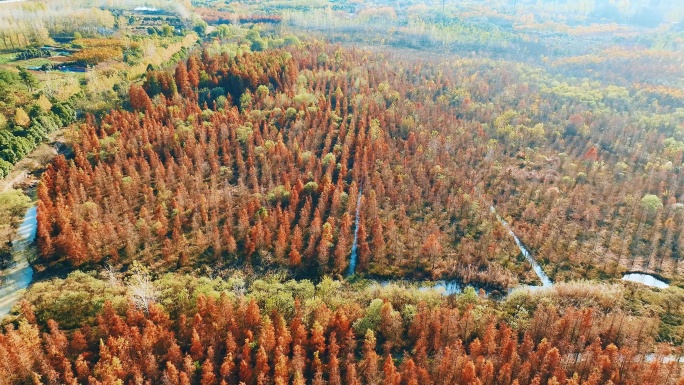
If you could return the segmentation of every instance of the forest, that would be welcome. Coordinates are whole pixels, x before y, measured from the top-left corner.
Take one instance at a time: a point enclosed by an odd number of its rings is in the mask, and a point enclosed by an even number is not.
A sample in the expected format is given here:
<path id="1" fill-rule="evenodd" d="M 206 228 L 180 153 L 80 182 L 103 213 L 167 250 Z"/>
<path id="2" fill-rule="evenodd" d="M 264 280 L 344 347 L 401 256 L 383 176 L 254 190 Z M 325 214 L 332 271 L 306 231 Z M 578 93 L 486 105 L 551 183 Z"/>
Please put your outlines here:
<path id="1" fill-rule="evenodd" d="M 482 277 L 504 288 L 517 279 L 501 265 L 516 260 L 513 246 L 506 234 L 491 221 L 489 212 L 473 191 L 471 169 L 457 165 L 479 163 L 485 141 L 462 126 L 448 126 L 448 109 L 438 103 L 409 108 L 411 101 L 401 94 L 411 90 L 413 100 L 438 99 L 441 85 L 432 88 L 418 86 L 435 74 L 417 75 L 410 68 L 390 79 L 379 57 L 363 59 L 363 53 L 313 45 L 304 50 L 216 56 L 193 57 L 170 72 L 150 72 L 143 87 L 130 87 L 132 112 L 116 112 L 104 117 L 99 127 L 81 126 L 73 163 L 57 158 L 45 175 L 39 190 L 39 245 L 45 261 L 67 260 L 74 266 L 96 262 L 127 263 L 133 258 L 157 265 L 177 266 L 214 261 L 229 266 L 238 263 L 259 267 L 282 266 L 291 268 L 296 276 L 340 274 L 347 270 L 357 203 L 361 205 L 358 218 L 359 271 L 383 276 Z M 420 121 L 443 122 L 429 133 L 420 130 Z M 488 245 L 489 249 L 477 250 L 477 243 Z"/>
<path id="2" fill-rule="evenodd" d="M 92 2 L 50 2 L 42 3 L 30 1 L 0 4 L 0 113 L 0 178 L 8 177 L 16 164 L 44 142 L 53 140 L 79 116 L 89 113 L 98 114 L 121 105 L 121 99 L 127 97 L 128 85 L 143 76 L 147 67 L 173 64 L 187 55 L 187 49 L 197 44 L 198 37 L 195 33 L 193 20 L 186 20 L 181 5 L 165 7 L 162 22 L 151 23 L 151 17 L 128 7 L 127 2 L 108 2 L 106 7 L 98 7 Z"/>
<path id="3" fill-rule="evenodd" d="M 684 162 L 684 32 L 677 29 L 684 10 L 667 2 L 440 1 L 359 3 L 354 1 L 165 2 L 44 3 L 1 4 L 17 18 L 0 26 L 5 47 L 0 60 L 0 268 L 0 385 L 9 384 L 298 384 L 476 384 L 485 385 L 684 384 L 684 279 L 684 184 L 680 176 Z M 89 21 L 112 18 L 106 29 L 89 28 Z M 59 24 L 70 15 L 84 15 L 84 24 Z M 72 88 L 56 87 L 55 76 Z"/>
<path id="4" fill-rule="evenodd" d="M 653 323 L 642 317 L 633 317 L 610 306 L 611 295 L 622 296 L 610 287 L 586 296 L 581 309 L 568 306 L 568 298 L 557 297 L 537 303 L 531 313 L 506 318 L 506 308 L 517 308 L 519 313 L 536 301 L 524 295 L 510 299 L 500 308 L 472 290 L 449 300 L 439 294 L 396 287 L 349 287 L 327 278 L 315 285 L 306 280 L 278 282 L 277 278 L 252 281 L 245 298 L 245 279 L 237 275 L 225 280 L 168 275 L 155 282 L 157 294 L 143 289 L 150 284 L 148 273 L 137 266 L 127 282 L 107 282 L 83 273 L 72 274 L 69 278 L 38 285 L 48 296 L 36 293 L 21 304 L 19 327 L 9 326 L 0 338 L 0 350 L 7 359 L 0 363 L 0 383 L 89 383 L 238 384 L 672 384 L 681 374 L 680 364 L 667 358 L 668 350 L 659 350 L 654 356 L 637 353 L 648 341 Z"/>
<path id="5" fill-rule="evenodd" d="M 666 108 L 655 113 L 645 97 L 614 86 L 583 95 L 583 87 L 560 84 L 550 89 L 551 75 L 539 74 L 534 85 L 521 89 L 514 80 L 525 75 L 525 69 L 499 68 L 490 70 L 494 87 L 472 76 L 496 62 L 472 60 L 449 72 L 448 61 L 429 67 L 392 57 L 403 71 L 388 66 L 385 55 L 314 44 L 303 49 L 231 55 L 192 57 L 172 72 L 149 72 L 143 86 L 130 87 L 132 112 L 118 111 L 104 117 L 98 128 L 89 123 L 80 128 L 73 162 L 54 161 L 39 189 L 39 244 L 46 260 L 68 259 L 74 266 L 99 261 L 129 262 L 131 257 L 180 267 L 205 260 L 261 266 L 284 266 L 311 276 L 346 272 L 359 193 L 359 271 L 383 277 L 459 278 L 505 288 L 526 280 L 517 263 L 518 250 L 487 208 L 493 203 L 513 220 L 515 231 L 533 252 L 546 256 L 550 274 L 572 279 L 614 275 L 640 267 L 674 278 L 684 245 L 684 211 L 676 200 L 683 192 L 677 176 L 683 152 L 674 137 L 663 138 L 668 121 L 649 124 L 642 120 L 675 119 Z M 630 127 L 635 127 L 629 143 L 614 138 Z M 620 105 L 629 105 L 632 111 L 615 122 Z M 649 152 L 648 163 L 638 152 Z"/>

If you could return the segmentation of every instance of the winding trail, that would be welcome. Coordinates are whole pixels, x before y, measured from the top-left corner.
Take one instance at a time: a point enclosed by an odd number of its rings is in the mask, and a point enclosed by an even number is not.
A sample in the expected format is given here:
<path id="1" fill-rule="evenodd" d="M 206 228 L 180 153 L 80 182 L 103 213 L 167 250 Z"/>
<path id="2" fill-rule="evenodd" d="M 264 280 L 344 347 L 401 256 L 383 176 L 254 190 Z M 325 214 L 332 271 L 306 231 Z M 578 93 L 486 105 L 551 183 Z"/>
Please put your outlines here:
<path id="1" fill-rule="evenodd" d="M 357 262 L 357 242 L 359 226 L 360 208 L 362 193 L 362 189 L 359 189 L 355 218 L 355 224 L 354 237 L 351 251 L 349 268 L 348 275 L 354 275 Z"/>
<path id="2" fill-rule="evenodd" d="M 13 306 L 21 297 L 25 288 L 31 283 L 33 276 L 33 270 L 28 261 L 29 254 L 32 250 L 31 246 L 35 240 L 37 227 L 37 214 L 35 206 L 28 209 L 22 223 L 12 244 L 13 264 L 7 269 L 0 272 L 0 319 L 8 314 Z"/>

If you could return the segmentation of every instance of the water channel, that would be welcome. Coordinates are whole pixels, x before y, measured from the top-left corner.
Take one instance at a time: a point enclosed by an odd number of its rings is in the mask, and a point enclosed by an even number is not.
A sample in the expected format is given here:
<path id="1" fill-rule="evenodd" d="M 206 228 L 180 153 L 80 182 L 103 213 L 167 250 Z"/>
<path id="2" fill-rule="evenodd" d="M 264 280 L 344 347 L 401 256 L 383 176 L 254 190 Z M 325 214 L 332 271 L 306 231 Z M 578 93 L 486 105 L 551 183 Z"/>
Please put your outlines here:
<path id="1" fill-rule="evenodd" d="M 349 271 L 349 275 L 354 275 L 357 262 L 357 243 L 359 226 L 360 214 L 360 208 L 362 195 L 362 191 L 360 188 L 359 191 L 357 202 L 355 217 L 355 226 L 353 242 L 350 257 Z"/>
<path id="2" fill-rule="evenodd" d="M 32 245 L 35 240 L 37 227 L 37 214 L 35 206 L 28 209 L 12 243 L 12 248 L 13 260 L 10 267 L 0 272 L 0 318 L 4 317 L 21 297 L 24 289 L 26 289 L 31 282 L 33 277 L 33 270 L 29 262 L 29 256 L 32 251 Z"/>
<path id="3" fill-rule="evenodd" d="M 31 246 L 35 240 L 37 226 L 36 207 L 30 207 L 26 213 L 12 245 L 14 258 L 10 267 L 0 273 L 0 318 L 6 315 L 20 298 L 23 292 L 31 282 L 33 277 L 33 270 L 29 263 L 29 254 L 33 251 Z M 541 286 L 522 285 L 510 290 L 509 293 L 515 290 L 523 289 L 534 290 L 553 287 L 553 283 L 515 234 L 510 226 L 496 211 L 494 207 L 490 205 L 490 210 L 504 227 L 515 242 L 521 253 L 531 265 L 535 273 L 539 278 L 542 284 Z M 418 290 L 435 290 L 446 295 L 460 294 L 466 285 L 457 280 L 439 280 L 441 281 L 424 282 L 418 283 Z M 661 289 L 665 289 L 669 287 L 667 283 L 651 275 L 637 272 L 632 272 L 625 275 L 622 279 L 626 281 L 634 282 Z M 350 256 L 349 275 L 354 274 L 357 261 L 357 241 L 362 193 L 360 189 L 356 209 L 354 240 Z M 392 283 L 402 283 L 402 281 L 381 281 L 377 282 L 383 286 Z"/>
<path id="4" fill-rule="evenodd" d="M 622 280 L 639 283 L 647 286 L 661 289 L 665 289 L 669 287 L 669 284 L 651 275 L 646 274 L 642 273 L 628 273 L 623 276 Z"/>

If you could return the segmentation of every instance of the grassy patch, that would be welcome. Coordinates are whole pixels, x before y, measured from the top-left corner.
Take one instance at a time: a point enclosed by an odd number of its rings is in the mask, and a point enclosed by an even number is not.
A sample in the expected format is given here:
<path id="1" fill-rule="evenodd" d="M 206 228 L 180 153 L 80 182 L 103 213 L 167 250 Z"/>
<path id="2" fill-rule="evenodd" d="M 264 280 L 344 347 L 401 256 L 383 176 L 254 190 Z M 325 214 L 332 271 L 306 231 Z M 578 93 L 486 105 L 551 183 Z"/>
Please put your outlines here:
<path id="1" fill-rule="evenodd" d="M 52 62 L 47 58 L 34 58 L 34 59 L 15 61 L 9 63 L 16 66 L 20 66 L 28 68 L 33 67 L 39 67 L 46 64 L 50 64 Z"/>
<path id="2" fill-rule="evenodd" d="M 0 54 L 0 64 L 6 64 L 12 61 L 13 61 L 16 56 L 16 54 L 12 53 L 6 53 L 4 54 Z"/>

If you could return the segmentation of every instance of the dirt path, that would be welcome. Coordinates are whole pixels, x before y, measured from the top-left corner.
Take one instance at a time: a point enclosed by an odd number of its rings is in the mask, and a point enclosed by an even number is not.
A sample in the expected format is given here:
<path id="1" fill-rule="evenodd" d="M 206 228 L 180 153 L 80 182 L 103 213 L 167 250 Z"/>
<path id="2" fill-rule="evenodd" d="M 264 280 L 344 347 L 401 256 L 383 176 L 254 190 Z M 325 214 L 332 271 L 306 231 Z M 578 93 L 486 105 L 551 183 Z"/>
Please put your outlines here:
<path id="1" fill-rule="evenodd" d="M 18 170 L 12 173 L 7 177 L 0 181 L 0 192 L 5 192 L 13 188 L 13 186 L 17 185 L 24 181 L 30 175 L 24 170 Z"/>
<path id="2" fill-rule="evenodd" d="M 65 144 L 63 135 L 66 131 L 66 127 L 50 134 L 48 141 L 40 144 L 30 153 L 26 157 L 15 164 L 7 177 L 0 179 L 0 193 L 13 188 L 21 188 L 22 186 L 31 185 L 38 181 L 37 170 L 40 171 L 59 153 L 58 148 L 62 153 L 69 148 Z"/>

